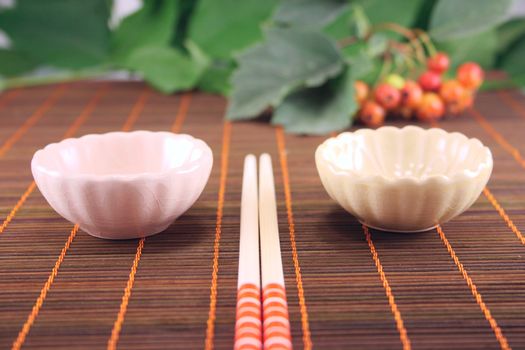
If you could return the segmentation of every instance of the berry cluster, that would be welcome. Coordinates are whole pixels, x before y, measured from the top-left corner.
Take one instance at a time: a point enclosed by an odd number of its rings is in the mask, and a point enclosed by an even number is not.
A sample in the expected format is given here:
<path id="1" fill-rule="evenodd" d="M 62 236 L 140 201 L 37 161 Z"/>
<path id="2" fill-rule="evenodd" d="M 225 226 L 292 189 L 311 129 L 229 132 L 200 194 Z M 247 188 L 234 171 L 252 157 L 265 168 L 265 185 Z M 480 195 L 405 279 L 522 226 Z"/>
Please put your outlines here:
<path id="1" fill-rule="evenodd" d="M 439 52 L 427 59 L 426 64 L 426 71 L 422 73 L 416 81 L 402 78 L 399 74 L 390 74 L 372 89 L 363 81 L 355 81 L 355 88 L 356 98 L 360 106 L 358 113 L 359 118 L 366 126 L 375 127 L 383 124 L 387 114 L 400 116 L 406 119 L 415 117 L 423 121 L 434 121 L 442 118 L 445 112 L 450 115 L 457 115 L 473 104 L 474 94 L 483 82 L 484 73 L 480 66 L 473 62 L 467 62 L 458 67 L 455 79 L 443 81 L 443 74 L 448 70 L 450 63 L 449 57 L 444 52 Z"/>

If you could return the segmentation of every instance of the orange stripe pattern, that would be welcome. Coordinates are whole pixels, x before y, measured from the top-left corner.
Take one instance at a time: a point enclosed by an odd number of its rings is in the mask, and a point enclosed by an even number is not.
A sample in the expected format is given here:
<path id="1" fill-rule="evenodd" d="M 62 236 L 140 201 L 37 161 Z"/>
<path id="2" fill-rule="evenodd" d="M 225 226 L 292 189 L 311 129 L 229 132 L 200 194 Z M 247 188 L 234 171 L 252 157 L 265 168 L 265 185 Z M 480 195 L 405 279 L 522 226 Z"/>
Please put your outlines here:
<path id="1" fill-rule="evenodd" d="M 216 314 L 217 292 L 217 285 L 219 265 L 220 240 L 222 231 L 222 220 L 228 170 L 229 154 L 231 134 L 232 127 L 231 122 L 225 122 L 223 129 L 222 144 L 220 177 L 216 218 L 216 227 L 215 231 L 213 264 L 211 285 L 210 290 L 210 301 L 205 343 L 205 350 L 211 350 L 214 346 L 214 333 Z"/>
<path id="2" fill-rule="evenodd" d="M 238 289 L 237 302 L 234 350 L 258 350 L 262 349 L 262 335 L 260 287 L 250 283 L 244 284 Z"/>
<path id="3" fill-rule="evenodd" d="M 489 201 L 496 210 L 507 225 L 521 242 L 521 243 L 525 245 L 525 238 L 521 231 L 517 228 L 513 222 L 487 187 L 485 187 L 483 191 L 484 194 Z"/>
<path id="4" fill-rule="evenodd" d="M 523 118 L 525 118 L 525 108 L 512 97 L 511 96 L 507 91 L 499 91 L 499 95 L 502 100 L 513 109 Z"/>
<path id="5" fill-rule="evenodd" d="M 33 310 L 13 346 L 13 349 L 19 349 L 23 344 L 28 333 L 38 314 L 38 311 L 42 306 L 48 291 L 50 289 L 55 277 L 58 273 L 61 264 L 79 228 L 78 224 L 75 224 L 66 244 L 60 255 L 50 276 L 44 288 L 46 292 L 41 294 L 39 298 L 33 307 Z M 101 88 L 101 90 L 95 96 L 91 102 L 86 105 L 85 109 L 77 118 L 71 127 L 65 133 L 64 138 L 74 135 L 77 130 L 88 117 L 101 97 L 107 92 L 107 84 Z M 130 129 L 134 123 L 129 123 L 130 120 L 135 120 L 139 116 L 133 113 L 136 109 L 140 112 L 143 108 L 137 108 L 137 103 L 145 103 L 146 98 L 139 98 L 139 100 L 132 110 L 124 125 L 129 125 Z M 141 97 L 145 95 L 142 93 Z"/>
<path id="6" fill-rule="evenodd" d="M 129 276 L 120 307 L 118 315 L 113 327 L 110 339 L 108 341 L 107 349 L 112 350 L 116 349 L 117 344 L 124 319 L 129 301 L 137 270 L 140 261 L 145 240 L 143 237 L 139 242 L 131 270 Z"/>
<path id="7" fill-rule="evenodd" d="M 48 278 L 48 279 L 41 290 L 40 294 L 32 309 L 32 310 L 12 346 L 12 350 L 16 350 L 20 349 L 25 340 L 26 337 L 39 312 L 55 278 L 69 248 L 78 231 L 79 227 L 78 225 L 75 225 L 71 231 L 71 232 Z"/>
<path id="8" fill-rule="evenodd" d="M 272 283 L 267 285 L 263 289 L 263 328 L 264 350 L 291 350 L 292 346 L 290 326 L 285 287 L 280 284 Z"/>
<path id="9" fill-rule="evenodd" d="M 114 323 L 110 338 L 108 341 L 107 349 L 112 350 L 116 349 L 120 334 L 131 295 L 136 273 L 140 260 L 145 242 L 145 238 L 141 238 L 138 243 L 137 250 L 135 257 L 122 299 L 118 315 Z M 136 103 L 133 107 L 129 115 L 122 128 L 123 131 L 130 131 L 141 114 L 150 95 L 151 95 L 151 91 L 149 88 L 145 88 L 139 97 Z M 183 110 L 182 102 L 182 100 L 171 131 L 175 132 L 176 124 L 179 129 L 182 125 L 182 122 L 177 123 L 179 119 L 184 119 L 188 108 L 186 107 Z M 184 113 L 180 113 L 182 108 Z"/>
<path id="10" fill-rule="evenodd" d="M 109 89 L 109 85 L 107 84 L 98 89 L 93 97 L 84 108 L 76 119 L 73 123 L 68 129 L 63 136 L 64 139 L 69 138 L 74 136 L 78 130 L 85 122 L 91 115 L 102 98 L 104 96 L 108 93 Z"/>
<path id="11" fill-rule="evenodd" d="M 516 161 L 525 169 L 525 160 L 518 150 L 514 147 L 505 139 L 503 135 L 498 132 L 478 111 L 474 109 L 469 110 L 471 116 L 475 119 L 492 138 L 506 151 L 513 156 Z"/>
<path id="12" fill-rule="evenodd" d="M 180 131 L 185 120 L 187 113 L 188 112 L 192 97 L 191 92 L 188 92 L 182 95 L 177 113 L 171 129 L 172 132 L 176 133 Z"/>
<path id="13" fill-rule="evenodd" d="M 32 127 L 40 120 L 43 116 L 59 99 L 64 93 L 67 85 L 61 85 L 52 92 L 39 108 L 37 108 L 33 114 L 6 140 L 0 149 L 0 158 L 4 156 L 6 152 L 10 150 L 15 143 Z"/>
<path id="14" fill-rule="evenodd" d="M 17 96 L 22 90 L 23 89 L 14 89 L 16 90 L 12 90 L 2 95 L 2 99 L 0 101 L 0 109 L 4 108 L 7 104 Z"/>
<path id="15" fill-rule="evenodd" d="M 108 86 L 106 85 L 100 89 L 84 108 L 79 115 L 65 133 L 63 137 L 64 138 L 72 137 L 76 133 L 80 127 L 87 119 L 91 114 L 96 106 L 99 102 L 103 95 L 107 93 Z M 16 215 L 16 214 L 36 187 L 36 183 L 32 181 L 24 193 L 19 199 L 15 206 L 12 209 L 0 227 L 0 234 L 2 234 L 12 220 Z"/>
<path id="16" fill-rule="evenodd" d="M 290 240 L 292 252 L 292 257 L 295 271 L 301 317 L 304 349 L 308 350 L 312 349 L 312 344 L 309 326 L 308 315 L 305 297 L 299 260 L 297 251 L 295 233 L 295 225 L 293 215 L 291 190 L 286 151 L 285 138 L 282 127 L 276 128 L 276 136 L 284 186 L 285 199 L 289 228 Z"/>
<path id="17" fill-rule="evenodd" d="M 521 242 L 521 243 L 525 245 L 525 238 L 518 228 L 517 228 L 513 222 L 488 188 L 489 187 L 485 187 L 482 192 L 496 210 L 507 225 L 517 237 Z M 438 127 L 438 124 L 433 120 L 431 123 L 433 127 Z"/>
<path id="18" fill-rule="evenodd" d="M 133 107 L 129 115 L 122 128 L 122 131 L 130 131 L 136 122 L 143 110 L 145 106 L 147 100 L 151 93 L 151 89 L 145 88 L 139 97 L 138 100 Z"/>
<path id="19" fill-rule="evenodd" d="M 362 227 L 371 253 L 382 283 L 393 315 L 396 323 L 396 326 L 400 335 L 400 339 L 404 350 L 411 350 L 411 343 L 409 338 L 400 312 L 397 305 L 392 291 L 386 276 L 374 245 L 372 239 L 370 232 L 367 226 L 363 225 Z"/>
<path id="20" fill-rule="evenodd" d="M 4 220 L 1 226 L 0 227 L 0 234 L 2 234 L 9 224 L 13 219 L 18 211 L 23 205 L 27 199 L 34 190 L 36 186 L 35 180 L 34 182 L 33 180 L 29 186 L 28 186 L 26 190 L 19 199 L 8 215 Z"/>
<path id="21" fill-rule="evenodd" d="M 487 306 L 484 302 L 481 295 L 477 290 L 476 286 L 461 262 L 460 261 L 451 245 L 446 237 L 444 232 L 441 227 L 442 226 L 437 226 L 437 231 L 446 248 L 458 269 L 462 275 L 476 301 L 490 325 L 499 343 L 502 350 L 510 350 L 511 348 L 496 321 L 491 314 L 491 313 Z"/>

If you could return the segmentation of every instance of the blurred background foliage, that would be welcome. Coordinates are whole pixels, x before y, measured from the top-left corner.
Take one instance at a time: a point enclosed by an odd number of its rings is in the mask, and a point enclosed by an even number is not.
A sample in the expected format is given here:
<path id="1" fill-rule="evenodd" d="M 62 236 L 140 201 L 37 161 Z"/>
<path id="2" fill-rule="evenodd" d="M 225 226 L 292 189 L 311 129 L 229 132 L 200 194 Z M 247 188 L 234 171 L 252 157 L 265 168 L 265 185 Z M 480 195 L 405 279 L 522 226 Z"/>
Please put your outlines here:
<path id="1" fill-rule="evenodd" d="M 268 106 L 279 107 L 286 103 L 283 109 L 275 109 L 274 122 L 299 124 L 316 114 L 353 113 L 356 107 L 353 101 L 348 102 L 344 97 L 353 94 L 353 81 L 358 78 L 372 83 L 382 66 L 391 40 L 407 41 L 395 31 L 379 30 L 384 23 L 394 23 L 407 28 L 420 28 L 429 34 L 437 48 L 450 54 L 453 66 L 468 60 L 476 61 L 485 68 L 507 71 L 509 79 L 497 82 L 496 86 L 525 86 L 525 0 L 300 0 L 144 0 L 141 8 L 110 27 L 113 4 L 111 0 L 18 0 L 0 10 L 0 29 L 7 37 L 10 44 L 0 50 L 0 89 L 103 75 L 109 72 L 124 70 L 144 79 L 157 90 L 166 93 L 190 89 L 195 89 L 232 96 L 228 116 L 233 119 L 245 118 L 261 112 Z M 391 52 L 394 65 L 401 70 L 408 59 Z M 292 109 L 304 114 L 301 120 L 286 120 Z"/>

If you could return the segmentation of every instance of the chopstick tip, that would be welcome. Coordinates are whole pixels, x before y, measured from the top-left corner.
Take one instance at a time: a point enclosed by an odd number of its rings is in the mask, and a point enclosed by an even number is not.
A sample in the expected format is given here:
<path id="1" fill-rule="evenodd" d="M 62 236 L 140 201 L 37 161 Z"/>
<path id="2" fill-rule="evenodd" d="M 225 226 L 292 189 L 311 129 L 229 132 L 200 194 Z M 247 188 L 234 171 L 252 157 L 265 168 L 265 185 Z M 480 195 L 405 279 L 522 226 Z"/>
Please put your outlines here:
<path id="1" fill-rule="evenodd" d="M 256 162 L 256 157 L 255 155 L 250 153 L 245 156 L 245 162 Z"/>
<path id="2" fill-rule="evenodd" d="M 270 154 L 266 153 L 264 153 L 260 155 L 260 159 L 261 163 L 263 161 L 269 161 L 267 160 L 271 161 L 271 157 Z"/>

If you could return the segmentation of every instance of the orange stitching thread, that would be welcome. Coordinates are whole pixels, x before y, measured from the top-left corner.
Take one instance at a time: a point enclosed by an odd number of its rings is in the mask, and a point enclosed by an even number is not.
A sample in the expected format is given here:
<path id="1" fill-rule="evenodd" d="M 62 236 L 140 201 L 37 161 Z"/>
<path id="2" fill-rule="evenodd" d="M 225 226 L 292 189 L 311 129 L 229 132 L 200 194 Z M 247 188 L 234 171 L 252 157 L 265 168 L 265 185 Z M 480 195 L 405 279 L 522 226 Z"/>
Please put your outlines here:
<path id="1" fill-rule="evenodd" d="M 24 342 L 27 335 L 39 312 L 55 278 L 69 248 L 78 231 L 79 226 L 75 224 L 64 246 L 47 281 L 42 289 L 38 298 L 34 305 L 32 310 L 13 345 L 12 349 L 20 349 Z M 75 133 L 82 124 L 84 123 L 91 113 L 96 104 L 107 90 L 105 85 L 86 106 L 65 134 L 64 138 Z M 22 205 L 35 188 L 36 184 L 33 180 L 32 182 L 8 216 L 2 225 L 0 233 L 6 228 L 9 223 L 14 217 L 17 211 Z"/>
<path id="2" fill-rule="evenodd" d="M 0 102 L 0 109 L 4 108 L 7 104 L 19 94 L 22 90 L 23 89 L 16 89 L 10 91 L 4 95 Z"/>
<path id="3" fill-rule="evenodd" d="M 483 189 L 483 193 L 485 196 L 496 210 L 503 220 L 521 242 L 521 243 L 525 245 L 525 238 L 518 228 L 514 224 L 505 211 L 501 206 L 487 186 Z M 433 127 L 437 127 L 439 125 L 435 121 L 431 122 Z"/>
<path id="4" fill-rule="evenodd" d="M 124 293 L 117 318 L 115 321 L 108 344 L 107 349 L 112 350 L 116 349 L 120 334 L 131 295 L 131 292 L 134 284 L 135 276 L 140 260 L 142 254 L 142 250 L 145 243 L 145 238 L 141 238 L 138 244 L 136 254 Z M 122 128 L 123 131 L 130 131 L 143 110 L 146 102 L 151 92 L 147 87 L 141 94 L 136 102 Z M 182 107 L 182 100 L 178 112 L 175 119 L 174 125 L 177 124 L 179 128 L 182 127 L 182 122 L 176 123 L 180 119 L 184 120 L 188 107 Z M 183 113 L 179 112 L 184 108 L 185 108 Z"/>
<path id="5" fill-rule="evenodd" d="M 55 278 L 69 248 L 78 231 L 79 227 L 78 225 L 75 225 L 72 230 L 56 262 L 48 279 L 41 290 L 40 294 L 32 309 L 32 310 L 12 346 L 12 350 L 16 350 L 20 349 L 25 340 L 27 335 L 39 312 Z"/>
<path id="6" fill-rule="evenodd" d="M 517 237 L 521 242 L 521 243 L 525 245 L 525 238 L 518 228 L 514 224 L 513 222 L 499 203 L 488 188 L 489 187 L 485 187 L 482 192 L 496 210 L 507 225 Z M 431 123 L 433 127 L 438 127 L 437 122 L 433 121 Z"/>
<path id="7" fill-rule="evenodd" d="M 525 118 L 525 108 L 511 96 L 508 92 L 500 91 L 499 94 L 500 98 L 508 105 L 517 112 L 520 117 Z"/>
<path id="8" fill-rule="evenodd" d="M 39 311 L 42 306 L 48 291 L 49 291 L 56 275 L 58 274 L 58 270 L 79 228 L 78 224 L 75 224 L 68 239 L 57 260 L 51 274 L 43 288 L 39 297 L 33 307 L 32 311 L 23 327 L 13 345 L 13 349 L 20 349 L 29 331 L 37 316 Z M 95 96 L 73 123 L 78 129 L 87 118 L 95 106 L 91 102 L 94 100 L 98 101 L 103 94 L 99 92 Z M 133 115 L 133 111 L 136 109 L 134 108 L 125 123 L 130 127 L 134 124 L 128 122 L 131 120 L 135 121 L 138 116 Z M 64 137 L 66 137 L 70 134 L 73 134 L 77 131 L 70 126 Z M 85 112 L 86 108 L 90 111 L 87 116 Z M 105 85 L 102 89 L 105 93 L 107 90 Z M 82 122 L 78 122 L 79 118 Z M 29 190 L 28 196 L 31 192 Z"/>
<path id="9" fill-rule="evenodd" d="M 490 311 L 484 302 L 481 295 L 477 290 L 477 288 L 473 281 L 468 274 L 462 263 L 460 261 L 448 240 L 445 235 L 444 231 L 442 230 L 441 226 L 437 226 L 437 231 L 441 239 L 445 245 L 449 253 L 458 269 L 467 283 L 476 301 L 490 325 L 497 339 L 500 344 L 501 349 L 505 350 L 509 350 L 511 349 L 506 339 L 498 325 L 496 321 L 492 316 Z"/>
<path id="10" fill-rule="evenodd" d="M 232 124 L 226 121 L 223 128 L 221 159 L 220 182 L 218 196 L 218 202 L 216 216 L 216 226 L 214 244 L 214 250 L 213 263 L 212 278 L 210 290 L 210 295 L 209 314 L 207 322 L 207 326 L 205 344 L 205 350 L 211 350 L 214 346 L 214 330 L 216 315 L 217 291 L 217 284 L 219 264 L 219 257 L 220 241 L 222 229 L 222 223 L 224 200 L 226 188 L 226 184 L 228 169 L 228 162 L 230 143 Z"/>
<path id="11" fill-rule="evenodd" d="M 109 84 L 107 84 L 102 86 L 84 108 L 83 110 L 77 118 L 64 134 L 63 139 L 72 137 L 91 115 L 96 107 L 99 103 L 103 96 L 108 92 L 109 88 Z"/>
<path id="12" fill-rule="evenodd" d="M 300 307 L 302 325 L 304 349 L 309 350 L 313 347 L 309 326 L 308 315 L 302 280 L 300 265 L 297 251 L 295 233 L 295 226 L 292 207 L 292 202 L 290 181 L 287 160 L 285 140 L 283 129 L 280 127 L 276 129 L 276 135 L 283 181 L 287 214 L 289 228 L 290 242 L 292 250 L 292 255 L 296 278 L 296 282 Z"/>
<path id="13" fill-rule="evenodd" d="M 508 142 L 506 140 L 503 135 L 498 132 L 478 111 L 474 109 L 470 109 L 469 111 L 471 115 L 484 129 L 503 149 L 513 156 L 516 161 L 525 169 L 525 159 L 521 155 L 519 151 L 515 148 Z"/>
<path id="14" fill-rule="evenodd" d="M 171 129 L 172 132 L 179 132 L 184 122 L 191 102 L 191 98 L 192 96 L 190 92 L 183 94 L 181 98 L 178 111 Z"/>
<path id="15" fill-rule="evenodd" d="M 0 149 L 0 157 L 3 157 L 8 150 L 33 126 L 39 121 L 42 117 L 58 100 L 63 94 L 67 85 L 61 85 L 55 89 L 43 103 L 4 143 Z"/>
<path id="16" fill-rule="evenodd" d="M 141 238 L 139 242 L 136 253 L 133 263 L 125 290 L 120 307 L 118 315 L 113 327 L 110 339 L 109 338 L 107 349 L 112 350 L 116 349 L 117 341 L 118 343 L 119 336 L 127 309 L 133 286 L 137 269 L 139 264 L 142 253 L 142 250 L 144 246 L 145 238 Z"/>
<path id="17" fill-rule="evenodd" d="M 371 235 L 367 226 L 363 225 L 362 227 L 365 234 L 365 237 L 381 280 L 387 297 L 390 305 L 391 311 L 393 313 L 397 328 L 400 335 L 400 339 L 404 350 L 411 350 L 411 343 L 409 338 L 401 315 L 397 305 L 394 298 L 392 291 L 383 268 L 372 240 Z"/>
<path id="18" fill-rule="evenodd" d="M 521 242 L 521 243 L 525 245 L 525 238 L 518 228 L 517 228 L 513 222 L 509 217 L 496 199 L 491 192 L 486 186 L 483 191 L 484 194 L 489 201 L 498 212 L 502 219 L 504 220 L 507 225 L 517 237 Z"/>
<path id="19" fill-rule="evenodd" d="M 145 88 L 139 97 L 138 100 L 133 107 L 126 121 L 122 128 L 122 131 L 130 131 L 145 107 L 146 102 L 148 98 L 151 93 L 151 89 Z"/>
<path id="20" fill-rule="evenodd" d="M 17 212 L 22 206 L 31 193 L 33 192 L 36 186 L 36 184 L 33 180 L 22 196 L 21 196 L 16 204 L 5 219 L 0 227 L 0 233 L 1 235 L 15 216 Z"/>
<path id="21" fill-rule="evenodd" d="M 107 86 L 103 86 L 96 94 L 88 103 L 84 108 L 76 119 L 66 132 L 63 137 L 64 138 L 70 137 L 74 135 L 79 128 L 87 119 L 91 114 L 93 110 L 99 101 L 102 97 L 107 91 Z M 15 216 L 17 212 L 22 206 L 30 195 L 34 190 L 36 186 L 35 182 L 33 180 L 24 193 L 10 212 L 0 227 L 0 233 L 1 235 Z"/>

